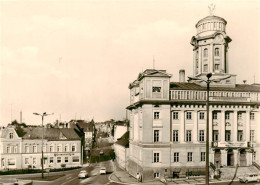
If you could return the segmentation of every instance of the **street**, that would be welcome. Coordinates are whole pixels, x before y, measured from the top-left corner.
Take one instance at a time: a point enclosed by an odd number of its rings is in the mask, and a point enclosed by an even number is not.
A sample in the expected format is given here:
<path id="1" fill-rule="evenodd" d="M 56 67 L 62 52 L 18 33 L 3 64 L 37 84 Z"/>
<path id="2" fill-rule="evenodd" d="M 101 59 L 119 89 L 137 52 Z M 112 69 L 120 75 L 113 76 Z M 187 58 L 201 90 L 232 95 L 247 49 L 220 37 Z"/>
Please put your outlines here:
<path id="1" fill-rule="evenodd" d="M 83 168 L 80 169 L 62 172 L 56 172 L 55 174 L 64 174 L 65 176 L 50 182 L 46 181 L 33 181 L 33 185 L 70 185 L 93 184 L 100 185 L 107 184 L 116 185 L 119 183 L 114 183 L 109 181 L 109 176 L 114 170 L 114 166 L 112 161 L 103 161 L 105 162 L 96 163 L 82 169 Z M 19 175 L 1 176 L 0 180 L 0 184 L 7 183 L 13 183 L 22 178 L 31 177 L 39 176 L 39 174 L 22 174 L 24 175 Z M 78 179 L 78 175 L 81 170 L 86 170 L 88 173 L 88 178 L 82 179 Z M 100 175 L 99 172 L 100 167 L 106 167 L 107 173 L 106 175 Z M 49 175 L 53 175 L 54 173 L 53 173 Z"/>

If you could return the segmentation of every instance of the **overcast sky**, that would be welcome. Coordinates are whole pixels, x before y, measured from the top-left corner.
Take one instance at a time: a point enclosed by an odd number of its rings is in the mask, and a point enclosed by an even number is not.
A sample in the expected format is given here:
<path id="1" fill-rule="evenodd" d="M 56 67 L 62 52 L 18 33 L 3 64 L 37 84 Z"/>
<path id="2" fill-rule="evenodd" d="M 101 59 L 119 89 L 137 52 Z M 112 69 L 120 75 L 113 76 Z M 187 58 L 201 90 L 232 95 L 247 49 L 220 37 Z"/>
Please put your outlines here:
<path id="1" fill-rule="evenodd" d="M 95 121 L 102 121 L 110 119 L 125 119 L 125 109 L 129 104 L 129 83 L 136 79 L 139 72 L 148 68 L 153 68 L 153 55 L 156 69 L 164 69 L 172 75 L 171 81 L 178 81 L 178 69 L 186 69 L 186 76 L 192 76 L 192 47 L 189 42 L 196 33 L 195 24 L 201 19 L 209 15 L 208 6 L 211 1 L 185 0 L 171 0 L 167 1 L 157 0 L 150 1 L 146 0 L 135 0 L 109 1 L 105 0 L 93 1 L 74 0 L 48 1 L 24 1 L 1 1 L 1 26 L 0 30 L 1 34 L 1 96 L 0 125 L 7 125 L 11 119 L 20 121 L 20 110 L 23 114 L 23 121 L 29 124 L 41 124 L 41 119 L 31 113 L 35 112 L 42 113 L 54 113 L 54 115 L 45 118 L 47 123 L 61 118 L 61 121 L 68 121 L 75 118 L 89 120 L 94 117 Z M 253 0 L 241 1 L 217 1 L 215 15 L 222 17 L 227 21 L 227 35 L 231 37 L 232 41 L 229 46 L 230 73 L 237 74 L 237 84 L 245 80 L 250 84 L 254 82 L 254 73 L 256 83 L 260 83 L 260 1 Z"/>

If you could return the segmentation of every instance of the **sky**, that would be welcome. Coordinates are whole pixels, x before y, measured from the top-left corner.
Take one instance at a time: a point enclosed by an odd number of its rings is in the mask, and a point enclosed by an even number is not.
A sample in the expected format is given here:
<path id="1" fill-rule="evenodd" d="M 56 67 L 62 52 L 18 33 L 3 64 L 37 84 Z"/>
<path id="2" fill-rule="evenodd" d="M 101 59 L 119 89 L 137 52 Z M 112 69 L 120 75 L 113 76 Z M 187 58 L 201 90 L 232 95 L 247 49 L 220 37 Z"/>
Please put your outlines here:
<path id="1" fill-rule="evenodd" d="M 172 75 L 171 81 L 179 81 L 178 74 L 180 69 L 185 69 L 187 76 L 192 76 L 193 56 L 193 48 L 190 44 L 191 38 L 196 35 L 195 24 L 201 19 L 209 15 L 208 5 L 213 1 L 203 0 L 120 0 L 115 1 L 109 0 L 65 0 L 48 1 L 38 0 L 31 1 L 27 0 L 1 0 L 0 5 L 0 106 L 0 126 L 5 126 L 12 120 L 20 120 L 20 112 L 22 112 L 22 122 L 34 125 L 41 124 L 41 118 L 32 113 L 54 113 L 54 115 L 45 117 L 45 123 L 54 122 L 55 120 L 68 121 L 72 119 L 80 119 L 102 121 L 111 119 L 120 120 L 126 118 L 126 108 L 130 102 L 129 83 L 135 80 L 140 72 L 153 66 L 154 59 L 156 69 L 164 69 Z M 214 15 L 222 17 L 227 21 L 227 35 L 233 40 L 229 45 L 230 74 L 237 74 L 237 84 L 247 79 L 247 83 L 260 83 L 260 1 L 256 0 L 215 0 L 216 8 Z"/>

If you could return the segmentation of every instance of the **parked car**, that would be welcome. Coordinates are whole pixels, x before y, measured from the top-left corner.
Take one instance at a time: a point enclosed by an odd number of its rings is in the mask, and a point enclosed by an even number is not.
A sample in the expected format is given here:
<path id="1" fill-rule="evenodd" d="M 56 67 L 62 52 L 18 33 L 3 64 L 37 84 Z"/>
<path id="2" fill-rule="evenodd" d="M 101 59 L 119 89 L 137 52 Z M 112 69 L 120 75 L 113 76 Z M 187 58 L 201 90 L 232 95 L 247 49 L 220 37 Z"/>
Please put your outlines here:
<path id="1" fill-rule="evenodd" d="M 260 175 L 259 175 L 255 173 L 249 173 L 251 174 L 247 174 L 241 177 L 239 177 L 239 181 L 242 182 L 246 183 L 250 182 L 254 182 L 255 181 L 260 182 Z"/>
<path id="2" fill-rule="evenodd" d="M 82 170 L 84 171 L 80 171 L 80 172 L 78 175 L 79 180 L 81 178 L 87 178 L 88 176 L 88 174 L 86 170 Z"/>
<path id="3" fill-rule="evenodd" d="M 103 155 L 104 153 L 102 149 L 100 152 L 100 155 Z"/>
<path id="4" fill-rule="evenodd" d="M 106 168 L 105 167 L 101 167 L 100 170 L 100 174 L 106 174 Z"/>

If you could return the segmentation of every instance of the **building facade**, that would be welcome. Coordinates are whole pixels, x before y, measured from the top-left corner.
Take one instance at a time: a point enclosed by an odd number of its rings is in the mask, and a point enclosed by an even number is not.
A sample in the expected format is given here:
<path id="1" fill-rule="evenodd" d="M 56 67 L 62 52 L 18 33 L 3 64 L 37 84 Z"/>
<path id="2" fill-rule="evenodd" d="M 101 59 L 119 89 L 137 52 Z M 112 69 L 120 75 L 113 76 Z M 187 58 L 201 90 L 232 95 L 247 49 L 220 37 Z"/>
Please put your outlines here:
<path id="1" fill-rule="evenodd" d="M 205 82 L 196 80 L 185 82 L 185 70 L 180 70 L 180 82 L 170 82 L 171 75 L 164 70 L 148 69 L 138 75 L 137 79 L 129 85 L 130 93 L 130 104 L 127 108 L 130 116 L 130 134 L 128 172 L 134 176 L 138 173 L 142 174 L 143 180 L 148 180 L 178 174 L 184 175 L 188 171 L 204 171 L 205 167 L 206 147 L 206 99 L 207 91 Z M 196 23 L 197 33 L 191 40 L 194 55 L 193 60 L 193 79 L 206 79 L 207 73 L 212 73 L 211 79 L 215 79 L 210 85 L 209 122 L 210 158 L 210 162 L 218 168 L 222 168 L 228 166 L 251 166 L 253 162 L 260 163 L 260 135 L 258 134 L 260 130 L 260 118 L 259 114 L 260 94 L 260 85 L 256 84 L 236 84 L 236 75 L 229 74 L 228 48 L 231 40 L 226 34 L 226 22 L 223 18 L 215 16 L 208 16 Z M 230 77 L 224 80 L 218 80 L 225 77 Z"/>
<path id="2" fill-rule="evenodd" d="M 8 127 L 1 129 L 0 146 L 0 170 L 13 169 L 26 169 L 30 168 L 37 169 L 41 169 L 42 149 L 42 128 L 38 127 L 29 128 L 23 128 Z M 44 154 L 44 168 L 57 168 L 72 167 L 81 166 L 82 162 L 81 143 L 81 139 L 73 129 L 67 128 L 44 128 L 43 150 Z"/>

